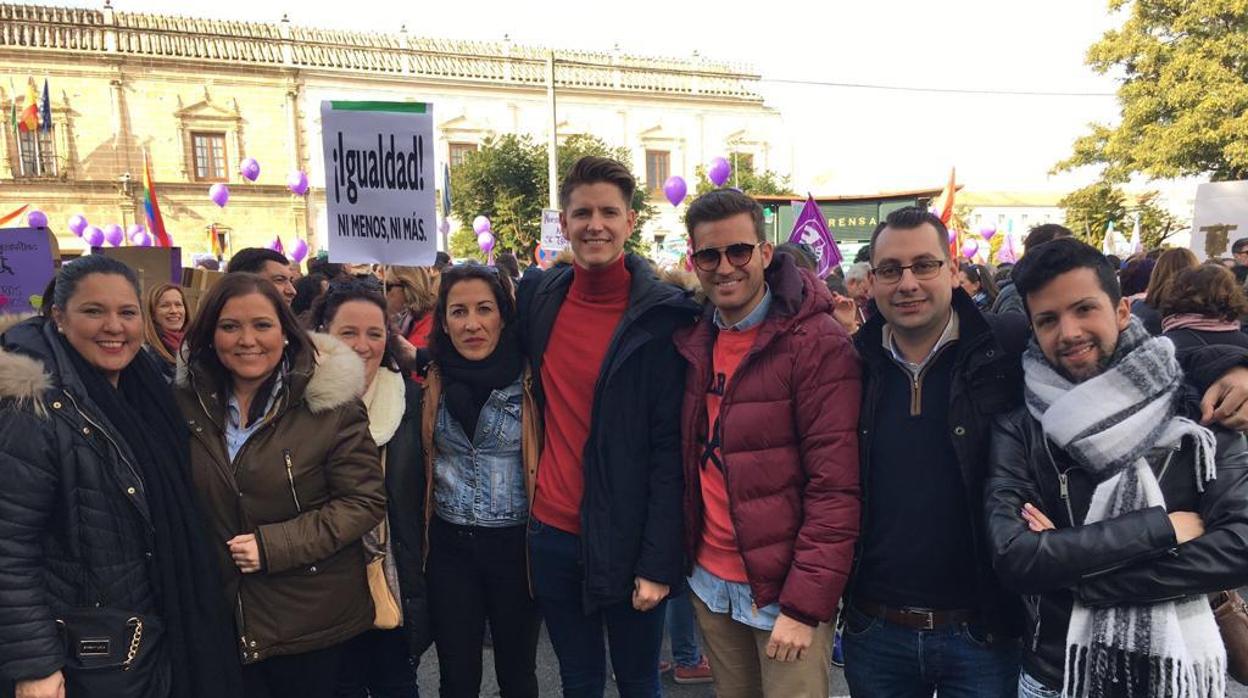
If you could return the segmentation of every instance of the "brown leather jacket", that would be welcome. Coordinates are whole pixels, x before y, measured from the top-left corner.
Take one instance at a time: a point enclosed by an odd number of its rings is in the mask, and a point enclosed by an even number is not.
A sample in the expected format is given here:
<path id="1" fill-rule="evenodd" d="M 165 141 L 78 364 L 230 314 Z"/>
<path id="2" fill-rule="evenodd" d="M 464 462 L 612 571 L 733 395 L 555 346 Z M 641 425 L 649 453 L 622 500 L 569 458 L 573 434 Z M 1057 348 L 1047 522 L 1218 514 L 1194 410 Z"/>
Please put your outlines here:
<path id="1" fill-rule="evenodd" d="M 295 356 L 281 394 L 265 423 L 252 434 L 231 463 L 226 446 L 224 429 L 228 400 L 195 366 L 178 365 L 176 398 L 192 432 L 191 458 L 194 481 L 220 551 L 225 593 L 234 608 L 243 663 L 257 662 L 272 656 L 298 654 L 337 645 L 372 627 L 374 612 L 365 574 L 365 555 L 360 538 L 383 519 L 385 511 L 384 481 L 377 448 L 368 431 L 368 415 L 359 399 L 364 383 L 363 363 L 348 347 L 326 335 L 312 335 L 319 356 L 306 352 Z M 225 541 L 244 533 L 256 533 L 260 546 L 263 568 L 259 573 L 242 575 L 231 560 Z"/>

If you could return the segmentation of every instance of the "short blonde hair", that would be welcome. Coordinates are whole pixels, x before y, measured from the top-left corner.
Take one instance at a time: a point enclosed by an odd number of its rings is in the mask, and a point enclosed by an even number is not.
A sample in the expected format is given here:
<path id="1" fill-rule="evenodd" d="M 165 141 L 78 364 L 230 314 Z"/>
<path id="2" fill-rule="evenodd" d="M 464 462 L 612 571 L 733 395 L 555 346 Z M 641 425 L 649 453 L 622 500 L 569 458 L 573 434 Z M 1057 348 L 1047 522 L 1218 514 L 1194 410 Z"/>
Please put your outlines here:
<path id="1" fill-rule="evenodd" d="M 383 273 L 387 283 L 401 283 L 405 300 L 405 308 L 415 315 L 420 316 L 433 310 L 437 303 L 440 274 L 434 267 L 385 266 Z"/>

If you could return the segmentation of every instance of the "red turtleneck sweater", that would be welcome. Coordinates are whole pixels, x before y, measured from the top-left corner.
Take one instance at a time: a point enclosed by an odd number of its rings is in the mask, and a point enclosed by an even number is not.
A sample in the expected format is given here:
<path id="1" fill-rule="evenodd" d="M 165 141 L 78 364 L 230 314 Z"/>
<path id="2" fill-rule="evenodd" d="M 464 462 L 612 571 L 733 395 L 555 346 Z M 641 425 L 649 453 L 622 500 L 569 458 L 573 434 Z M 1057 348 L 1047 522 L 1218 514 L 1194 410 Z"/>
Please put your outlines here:
<path id="1" fill-rule="evenodd" d="M 573 282 L 557 317 L 544 355 L 540 376 L 546 400 L 543 451 L 540 459 L 532 513 L 542 522 L 569 533 L 580 534 L 580 508 L 584 484 L 582 458 L 589 431 L 595 386 L 613 334 L 628 305 L 631 278 L 622 256 L 612 265 L 598 269 L 586 269 L 574 264 Z"/>

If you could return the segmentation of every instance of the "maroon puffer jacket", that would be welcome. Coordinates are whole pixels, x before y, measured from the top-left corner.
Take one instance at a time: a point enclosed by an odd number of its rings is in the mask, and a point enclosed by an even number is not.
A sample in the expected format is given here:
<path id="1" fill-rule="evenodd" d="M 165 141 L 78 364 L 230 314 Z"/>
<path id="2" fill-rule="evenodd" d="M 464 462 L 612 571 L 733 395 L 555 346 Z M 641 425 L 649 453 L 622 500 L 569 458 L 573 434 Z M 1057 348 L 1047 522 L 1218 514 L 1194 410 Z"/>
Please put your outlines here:
<path id="1" fill-rule="evenodd" d="M 756 341 L 727 386 L 720 413 L 729 508 L 755 603 L 760 608 L 778 601 L 784 614 L 811 625 L 831 620 L 850 573 L 859 523 L 860 506 L 857 427 L 861 390 L 860 362 L 848 336 L 832 316 L 832 296 L 817 276 L 796 267 L 787 255 L 777 254 L 765 275 L 773 297 L 770 310 Z M 682 450 L 686 481 L 685 495 L 686 553 L 691 565 L 701 540 L 704 520 L 700 478 L 700 457 L 707 430 L 706 391 L 712 380 L 712 354 L 716 333 L 710 307 L 697 324 L 675 334 L 678 349 L 689 363 L 682 416 Z"/>

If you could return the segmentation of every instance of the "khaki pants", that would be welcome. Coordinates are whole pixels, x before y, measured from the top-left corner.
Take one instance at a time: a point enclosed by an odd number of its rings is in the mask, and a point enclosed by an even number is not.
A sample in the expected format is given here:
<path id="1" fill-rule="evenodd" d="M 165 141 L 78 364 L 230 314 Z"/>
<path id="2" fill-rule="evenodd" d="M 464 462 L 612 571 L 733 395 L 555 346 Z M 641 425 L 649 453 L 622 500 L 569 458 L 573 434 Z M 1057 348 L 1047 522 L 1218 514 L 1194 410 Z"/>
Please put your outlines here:
<path id="1" fill-rule="evenodd" d="M 717 698 L 826 698 L 829 694 L 829 678 L 832 626 L 824 622 L 815 629 L 811 647 L 803 652 L 800 661 L 782 662 L 768 658 L 766 652 L 771 633 L 737 622 L 728 614 L 713 613 L 691 590 L 690 593 L 711 669 Z"/>

